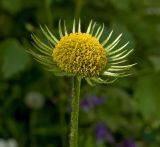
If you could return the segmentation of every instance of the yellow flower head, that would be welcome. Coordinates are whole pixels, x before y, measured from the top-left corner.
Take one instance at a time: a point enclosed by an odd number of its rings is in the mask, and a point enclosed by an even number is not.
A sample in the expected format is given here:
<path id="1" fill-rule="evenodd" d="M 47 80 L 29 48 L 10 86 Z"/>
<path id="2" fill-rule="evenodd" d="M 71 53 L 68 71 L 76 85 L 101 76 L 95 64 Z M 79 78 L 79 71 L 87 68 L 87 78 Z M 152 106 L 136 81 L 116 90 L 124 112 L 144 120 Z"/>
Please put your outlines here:
<path id="1" fill-rule="evenodd" d="M 76 24 L 74 19 L 73 25 L 72 32 L 68 34 L 65 23 L 64 21 L 64 31 L 62 31 L 61 20 L 59 23 L 59 31 L 60 39 L 56 38 L 47 27 L 43 28 L 41 27 L 42 32 L 48 41 L 48 44 L 39 39 L 40 38 L 33 34 L 32 37 L 34 42 L 33 44 L 37 51 L 30 49 L 29 52 L 39 62 L 44 65 L 47 70 L 52 71 L 57 75 L 70 76 L 80 76 L 81 78 L 85 78 L 88 83 L 92 85 L 95 83 L 110 83 L 109 77 L 116 79 L 120 77 L 128 75 L 127 70 L 136 64 L 124 65 L 121 64 L 127 61 L 125 59 L 133 50 L 124 49 L 128 44 L 128 42 L 121 47 L 116 49 L 116 47 L 120 40 L 122 34 L 119 35 L 112 43 L 108 44 L 108 42 L 113 32 L 113 31 L 107 36 L 105 40 L 101 41 L 100 40 L 104 30 L 104 25 L 100 26 L 96 31 L 95 29 L 96 23 L 90 22 L 86 32 L 84 33 L 81 32 L 81 23 L 79 20 L 77 31 L 76 28 Z"/>
<path id="2" fill-rule="evenodd" d="M 79 75 L 83 77 L 88 77 L 97 76 L 105 69 L 107 61 L 106 53 L 104 48 L 103 47 L 99 42 L 99 40 L 95 37 L 93 37 L 89 34 L 79 32 L 77 33 L 72 33 L 66 36 L 62 37 L 60 41 L 58 43 L 53 50 L 53 60 L 55 60 L 56 61 L 58 66 L 63 70 L 67 72 L 74 73 Z"/>

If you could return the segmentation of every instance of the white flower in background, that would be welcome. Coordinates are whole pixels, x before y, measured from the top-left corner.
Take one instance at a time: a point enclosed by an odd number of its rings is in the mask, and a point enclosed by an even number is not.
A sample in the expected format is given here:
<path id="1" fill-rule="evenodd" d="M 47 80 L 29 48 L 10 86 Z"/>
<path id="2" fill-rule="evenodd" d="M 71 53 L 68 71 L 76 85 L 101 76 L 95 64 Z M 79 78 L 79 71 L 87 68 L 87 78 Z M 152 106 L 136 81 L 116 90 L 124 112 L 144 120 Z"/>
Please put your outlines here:
<path id="1" fill-rule="evenodd" d="M 7 144 L 8 146 L 6 147 L 18 147 L 18 144 L 16 140 L 14 139 L 9 139 L 7 143 L 9 144 Z"/>
<path id="2" fill-rule="evenodd" d="M 4 139 L 0 139 L 0 147 L 6 147 L 6 141 Z"/>
<path id="3" fill-rule="evenodd" d="M 0 147 L 18 147 L 18 144 L 16 140 L 14 139 L 10 139 L 6 140 L 4 139 L 0 139 Z"/>
<path id="4" fill-rule="evenodd" d="M 25 99 L 25 103 L 29 108 L 34 109 L 39 109 L 43 107 L 45 101 L 44 96 L 40 93 L 35 91 L 34 93 L 34 91 L 32 92 L 27 93 Z"/>

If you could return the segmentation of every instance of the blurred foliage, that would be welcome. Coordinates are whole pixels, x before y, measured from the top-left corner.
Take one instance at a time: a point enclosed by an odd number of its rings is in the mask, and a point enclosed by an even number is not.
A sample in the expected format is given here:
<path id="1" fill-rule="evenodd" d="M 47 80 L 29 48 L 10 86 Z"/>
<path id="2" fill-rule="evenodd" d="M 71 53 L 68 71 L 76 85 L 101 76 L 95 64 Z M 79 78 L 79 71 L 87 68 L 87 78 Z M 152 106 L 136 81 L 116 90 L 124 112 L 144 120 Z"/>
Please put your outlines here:
<path id="1" fill-rule="evenodd" d="M 135 48 L 135 51 L 131 57 L 130 62 L 137 62 L 138 64 L 133 70 L 133 75 L 115 82 L 114 84 L 91 87 L 84 82 L 82 85 L 81 98 L 90 95 L 106 98 L 106 102 L 87 112 L 80 110 L 79 139 L 79 146 L 88 147 L 107 147 L 116 146 L 122 142 L 127 138 L 132 138 L 139 147 L 160 147 L 160 65 L 160 0 L 65 0 L 1 0 L 0 3 L 0 139 L 15 139 L 20 147 L 67 147 L 68 145 L 70 119 L 71 83 L 69 78 L 56 77 L 50 73 L 41 69 L 41 67 L 29 57 L 25 50 L 30 47 L 31 42 L 30 33 L 39 31 L 39 24 L 46 24 L 57 34 L 58 19 L 65 19 L 69 28 L 71 25 L 73 18 L 81 18 L 84 31 L 90 19 L 94 19 L 99 23 L 104 23 L 106 26 L 106 34 L 112 29 L 114 29 L 114 35 L 124 32 L 122 42 L 130 41 L 129 48 Z M 115 140 L 116 144 L 109 144 L 106 139 L 102 144 L 97 144 L 96 140 L 95 127 L 98 122 L 103 122 L 110 128 Z"/>

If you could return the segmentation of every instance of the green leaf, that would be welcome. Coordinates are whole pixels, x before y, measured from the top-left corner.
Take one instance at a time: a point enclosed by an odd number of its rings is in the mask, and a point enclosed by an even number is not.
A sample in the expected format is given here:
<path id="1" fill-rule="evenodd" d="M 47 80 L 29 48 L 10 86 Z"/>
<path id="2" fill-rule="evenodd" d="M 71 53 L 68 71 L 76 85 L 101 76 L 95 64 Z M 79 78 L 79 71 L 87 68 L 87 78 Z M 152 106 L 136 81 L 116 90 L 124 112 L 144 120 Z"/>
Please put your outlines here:
<path id="1" fill-rule="evenodd" d="M 160 93 L 159 89 L 160 85 L 160 77 L 157 72 L 157 74 L 150 75 L 142 77 L 138 82 L 135 91 L 135 95 L 134 95 L 136 102 L 138 110 L 139 110 L 143 117 L 146 121 L 153 120 L 159 120 L 160 118 L 160 109 L 159 111 L 160 105 Z"/>
<path id="2" fill-rule="evenodd" d="M 123 0 L 119 1 L 115 0 L 110 0 L 110 1 L 112 4 L 116 9 L 121 11 L 122 10 L 127 10 L 131 7 L 129 7 L 130 5 L 130 1 L 128 0 Z"/>
<path id="3" fill-rule="evenodd" d="M 160 65 L 159 67 L 160 60 L 160 56 L 150 56 L 149 58 L 151 62 L 152 63 L 155 70 L 156 71 L 160 71 Z"/>
<path id="4" fill-rule="evenodd" d="M 86 140 L 85 145 L 85 147 L 93 147 L 94 146 L 94 142 L 93 137 L 89 136 Z"/>
<path id="5" fill-rule="evenodd" d="M 3 64 L 2 65 L 2 70 L 1 68 L 4 78 L 9 78 L 16 74 L 17 73 L 23 70 L 26 66 L 29 60 L 29 57 L 24 48 L 17 40 L 13 39 L 9 39 L 2 42 L 2 43 L 0 47 L 1 50 L 3 55 L 3 61 L 2 59 Z"/>
<path id="6" fill-rule="evenodd" d="M 16 12 L 20 11 L 21 8 L 23 3 L 22 0 L 2 0 L 0 3 L 2 8 L 13 14 L 18 13 Z"/>
<path id="7" fill-rule="evenodd" d="M 13 119 L 9 117 L 5 120 L 7 120 L 6 123 L 7 127 L 10 131 L 12 135 L 16 138 L 19 138 L 23 136 L 21 136 L 22 130 L 22 125 L 19 123 L 18 123 Z"/>

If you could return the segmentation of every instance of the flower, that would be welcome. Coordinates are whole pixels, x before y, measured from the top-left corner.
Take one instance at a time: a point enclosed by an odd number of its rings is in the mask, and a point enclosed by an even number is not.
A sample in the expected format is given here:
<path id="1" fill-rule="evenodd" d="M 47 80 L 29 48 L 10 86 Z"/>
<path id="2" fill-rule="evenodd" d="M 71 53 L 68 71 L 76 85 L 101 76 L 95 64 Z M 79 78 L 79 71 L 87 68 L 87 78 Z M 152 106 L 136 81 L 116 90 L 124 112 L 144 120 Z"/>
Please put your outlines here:
<path id="1" fill-rule="evenodd" d="M 98 144 L 102 144 L 106 139 L 110 144 L 114 144 L 115 142 L 115 141 L 111 133 L 106 125 L 107 124 L 102 123 L 98 123 L 96 126 L 96 139 Z"/>
<path id="2" fill-rule="evenodd" d="M 133 139 L 129 138 L 127 139 L 126 139 L 119 145 L 116 147 L 136 147 L 136 145 Z"/>
<path id="3" fill-rule="evenodd" d="M 80 107 L 86 112 L 87 112 L 91 109 L 100 104 L 105 102 L 106 99 L 97 97 L 95 96 L 87 96 L 83 98 L 80 102 Z"/>
<path id="4" fill-rule="evenodd" d="M 45 98 L 44 97 L 41 93 L 34 91 L 30 91 L 32 92 L 27 93 L 25 97 L 25 103 L 29 108 L 34 109 L 38 109 L 42 108 L 45 102 Z"/>
<path id="5" fill-rule="evenodd" d="M 129 50 L 124 48 L 130 43 L 128 42 L 121 47 L 116 49 L 116 47 L 120 41 L 122 34 L 119 35 L 113 42 L 109 44 L 108 42 L 112 35 L 113 31 L 112 30 L 105 40 L 101 40 L 101 37 L 104 31 L 104 25 L 100 25 L 96 31 L 96 23 L 91 20 L 86 31 L 87 32 L 81 32 L 81 23 L 79 19 L 78 25 L 76 30 L 76 22 L 74 19 L 73 24 L 72 32 L 68 33 L 66 26 L 64 21 L 64 28 L 62 29 L 61 21 L 59 21 L 59 34 L 60 38 L 55 37 L 48 28 L 47 26 L 43 27 L 40 27 L 42 32 L 46 39 L 46 42 L 41 40 L 37 35 L 33 34 L 32 35 L 34 49 L 29 49 L 28 52 L 40 63 L 48 70 L 54 72 L 55 75 L 62 76 L 79 76 L 87 81 L 91 85 L 98 83 L 110 83 L 119 77 L 121 77 L 129 75 L 127 71 L 136 64 L 131 64 L 123 65 L 126 61 L 125 57 L 126 58 L 134 49 Z"/>
<path id="6" fill-rule="evenodd" d="M 130 139 L 126 139 L 123 143 L 123 146 L 126 147 L 136 147 L 136 145 L 134 141 L 135 140 Z"/>
<path id="7" fill-rule="evenodd" d="M 5 147 L 18 147 L 18 144 L 16 140 L 14 139 L 9 139 L 8 141 L 8 145 Z"/>
<path id="8" fill-rule="evenodd" d="M 18 144 L 16 140 L 11 138 L 11 139 L 6 140 L 4 139 L 0 139 L 0 147 L 18 147 Z"/>

